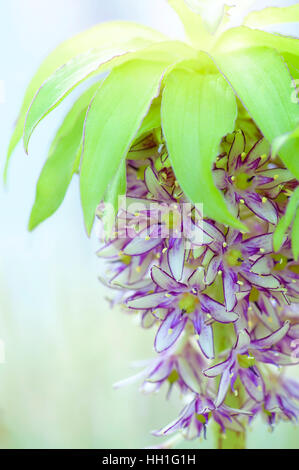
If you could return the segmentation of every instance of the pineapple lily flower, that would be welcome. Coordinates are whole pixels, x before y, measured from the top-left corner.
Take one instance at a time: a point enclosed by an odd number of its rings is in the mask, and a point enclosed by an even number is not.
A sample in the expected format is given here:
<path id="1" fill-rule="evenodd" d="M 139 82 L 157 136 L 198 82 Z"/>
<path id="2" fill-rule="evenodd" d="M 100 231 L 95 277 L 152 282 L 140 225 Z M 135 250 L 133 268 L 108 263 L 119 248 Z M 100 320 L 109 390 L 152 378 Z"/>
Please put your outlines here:
<path id="1" fill-rule="evenodd" d="M 236 344 L 232 349 L 227 359 L 223 362 L 209 368 L 204 371 L 205 375 L 209 377 L 215 377 L 221 374 L 221 378 L 217 398 L 215 403 L 217 407 L 223 402 L 230 384 L 233 390 L 234 383 L 239 376 L 249 396 L 258 402 L 262 401 L 264 397 L 264 383 L 261 375 L 256 365 L 256 361 L 276 365 L 287 365 L 292 363 L 291 358 L 271 348 L 283 338 L 287 333 L 290 326 L 288 321 L 284 325 L 273 333 L 261 339 L 252 339 L 248 331 L 242 330 L 239 332 Z"/>
<path id="2" fill-rule="evenodd" d="M 22 136 L 26 153 L 31 136 L 38 124 L 80 84 L 95 79 L 75 102 L 59 128 L 40 176 L 29 224 L 30 231 L 53 214 L 61 204 L 73 177 L 79 177 L 82 211 L 86 231 L 90 236 L 96 218 L 103 229 L 100 240 L 103 245 L 97 254 L 108 263 L 109 272 L 100 279 L 115 294 L 111 304 L 125 306 L 125 311 L 140 318 L 142 327 L 155 329 L 155 356 L 133 380 L 141 380 L 143 392 L 156 392 L 166 383 L 170 391 L 176 386 L 187 404 L 177 419 L 156 434 L 182 433 L 187 439 L 205 435 L 209 423 L 214 420 L 217 446 L 244 447 L 247 421 L 260 414 L 272 426 L 282 417 L 291 421 L 298 417 L 298 384 L 285 375 L 285 366 L 298 364 L 295 351 L 299 338 L 298 298 L 299 294 L 299 172 L 297 158 L 299 151 L 299 106 L 293 79 L 298 78 L 299 39 L 265 32 L 264 26 L 298 19 L 299 4 L 284 8 L 272 8 L 246 13 L 249 2 L 210 0 L 167 0 L 183 22 L 186 41 L 172 40 L 153 29 L 127 22 L 112 22 L 97 26 L 62 44 L 44 61 L 28 88 L 8 151 L 5 177 L 12 152 Z M 225 442 L 222 434 L 231 429 Z M 271 371 L 277 365 L 275 377 Z"/>
<path id="3" fill-rule="evenodd" d="M 239 211 L 240 205 L 244 205 L 260 218 L 267 221 L 272 224 L 276 224 L 278 219 L 277 208 L 274 201 L 270 201 L 279 194 L 283 184 L 293 179 L 292 175 L 287 169 L 272 167 L 267 168 L 270 160 L 270 147 L 267 141 L 263 138 L 255 144 L 247 154 L 245 152 L 246 144 L 243 132 L 237 132 L 235 136 L 227 157 L 226 168 L 217 168 L 217 163 L 213 173 L 216 184 L 218 188 L 225 191 L 225 199 L 231 210 L 234 215 L 238 215 Z"/>
<path id="4" fill-rule="evenodd" d="M 295 402 L 299 400 L 299 382 L 284 376 L 283 378 L 272 375 L 270 378 L 270 387 L 265 393 L 265 398 L 263 403 L 258 403 L 253 400 L 249 400 L 244 406 L 244 408 L 250 410 L 252 414 L 249 418 L 249 424 L 251 421 L 253 416 L 259 413 L 268 423 L 271 429 L 281 420 L 288 420 L 292 421 L 296 424 L 298 422 L 299 414 L 299 405 Z"/>
<path id="5" fill-rule="evenodd" d="M 145 295 L 135 295 L 127 301 L 127 305 L 131 308 L 138 309 L 152 309 L 153 313 L 158 309 L 166 310 L 166 315 L 163 319 L 161 325 L 158 330 L 155 340 L 155 347 L 158 353 L 164 351 L 172 346 L 177 340 L 182 333 L 188 321 L 192 322 L 199 344 L 204 355 L 209 358 L 214 358 L 213 331 L 211 325 L 207 323 L 209 319 L 223 323 L 228 323 L 236 321 L 238 317 L 237 313 L 227 311 L 223 305 L 202 292 L 205 288 L 203 268 L 199 268 L 193 272 L 187 279 L 185 283 L 177 281 L 163 270 L 155 266 L 151 270 L 152 278 L 157 288 L 156 292 Z"/>
<path id="6" fill-rule="evenodd" d="M 272 235 L 270 233 L 249 238 L 243 240 L 243 236 L 240 232 L 229 229 L 225 236 L 219 229 L 217 239 L 208 247 L 213 251 L 213 256 L 207 266 L 205 281 L 208 286 L 215 281 L 216 276 L 222 274 L 224 296 L 227 310 L 232 310 L 235 306 L 237 302 L 236 294 L 240 291 L 240 286 L 245 285 L 244 289 L 250 290 L 253 287 L 259 287 L 262 291 L 277 290 L 281 289 L 281 285 L 278 279 L 271 273 L 271 269 L 267 263 L 267 257 L 273 252 L 272 243 Z M 261 273 L 261 265 L 264 269 Z"/>
<path id="7" fill-rule="evenodd" d="M 227 428 L 236 432 L 243 432 L 244 428 L 237 418 L 241 415 L 249 415 L 252 413 L 247 410 L 237 410 L 223 404 L 217 407 L 215 405 L 212 399 L 207 397 L 208 396 L 197 395 L 182 411 L 178 418 L 159 431 L 153 433 L 158 436 L 164 436 L 178 431 L 182 431 L 185 438 L 191 440 L 201 436 L 203 434 L 204 438 L 206 438 L 206 431 L 208 423 L 212 420 L 219 424 L 222 433 L 225 434 Z"/>
<path id="8" fill-rule="evenodd" d="M 201 383 L 204 378 L 197 372 L 203 369 L 206 363 L 203 357 L 194 349 L 190 343 L 185 344 L 180 352 L 175 349 L 170 349 L 162 353 L 155 359 L 141 363 L 143 370 L 135 375 L 115 384 L 114 387 L 119 388 L 143 379 L 140 389 L 143 393 L 155 393 L 159 391 L 162 386 L 166 383 L 168 387 L 167 397 L 169 398 L 172 390 L 174 386 L 178 386 L 182 394 L 186 394 L 188 392 L 199 393 L 201 389 Z"/>

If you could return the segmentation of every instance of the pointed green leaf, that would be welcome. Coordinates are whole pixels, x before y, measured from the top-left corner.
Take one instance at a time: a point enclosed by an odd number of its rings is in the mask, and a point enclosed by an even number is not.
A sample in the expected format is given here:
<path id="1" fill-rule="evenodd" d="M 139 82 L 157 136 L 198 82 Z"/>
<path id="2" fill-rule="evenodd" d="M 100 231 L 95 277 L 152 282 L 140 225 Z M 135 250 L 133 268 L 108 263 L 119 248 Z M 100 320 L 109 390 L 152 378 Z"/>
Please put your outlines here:
<path id="1" fill-rule="evenodd" d="M 211 35 L 206 28 L 202 19 L 201 16 L 195 13 L 189 8 L 184 0 L 168 0 L 168 2 L 175 11 L 180 18 L 183 24 L 185 31 L 187 37 L 193 45 L 199 48 L 203 48 L 209 44 L 211 37 Z"/>
<path id="2" fill-rule="evenodd" d="M 236 101 L 233 92 L 220 74 L 216 73 L 200 73 L 187 68 L 176 68 L 168 76 L 162 98 L 162 126 L 171 162 L 177 179 L 185 193 L 193 203 L 202 203 L 205 216 L 210 217 L 222 223 L 231 225 L 237 228 L 245 229 L 243 224 L 234 218 L 230 213 L 225 203 L 223 196 L 214 184 L 212 174 L 212 165 L 218 153 L 221 140 L 224 135 L 233 131 L 237 113 Z"/>
<path id="3" fill-rule="evenodd" d="M 16 145 L 22 137 L 26 114 L 29 107 L 37 91 L 46 79 L 50 76 L 60 67 L 78 55 L 83 54 L 95 47 L 100 47 L 103 51 L 110 48 L 114 48 L 129 42 L 133 45 L 132 40 L 139 38 L 136 44 L 137 48 L 143 46 L 141 40 L 144 40 L 144 45 L 150 41 L 162 41 L 166 39 L 164 35 L 150 28 L 130 22 L 115 21 L 117 22 L 109 22 L 98 25 L 79 34 L 60 44 L 43 62 L 32 79 L 27 89 L 18 119 L 9 146 L 5 174 L 6 178 L 9 159 Z"/>
<path id="4" fill-rule="evenodd" d="M 108 185 L 122 160 L 126 155 L 142 121 L 147 113 L 152 101 L 159 93 L 161 77 L 166 67 L 165 64 L 139 60 L 128 62 L 114 69 L 99 89 L 90 107 L 86 120 L 84 146 L 80 180 L 81 198 L 86 228 L 89 235 L 92 228 L 96 208 L 102 199 Z"/>
<path id="5" fill-rule="evenodd" d="M 194 13 L 201 16 L 204 24 L 210 33 L 214 34 L 219 26 L 224 16 L 225 12 L 225 2 L 217 0 L 209 0 L 208 2 L 205 0 L 184 0 L 185 2 Z"/>
<path id="6" fill-rule="evenodd" d="M 115 175 L 112 180 L 108 187 L 104 196 L 104 200 L 105 206 L 103 214 L 102 219 L 104 226 L 105 231 L 105 235 L 109 238 L 115 222 L 115 218 L 118 212 L 119 206 L 119 196 L 125 196 L 126 192 L 126 161 L 127 160 L 123 159 L 120 164 Z"/>
<path id="7" fill-rule="evenodd" d="M 145 136 L 153 130 L 161 126 L 161 101 L 160 97 L 156 99 L 155 99 L 152 104 L 149 111 L 145 117 L 140 127 L 136 136 L 135 141 L 137 141 L 141 139 L 141 138 Z"/>
<path id="8" fill-rule="evenodd" d="M 245 26 L 240 26 L 242 27 L 233 28 L 227 31 L 220 36 L 214 48 L 215 52 L 228 54 L 239 50 L 254 47 L 266 47 L 275 49 L 282 54 L 287 53 L 297 56 L 299 55 L 299 39 L 291 37 L 274 34 L 259 30 L 249 28 Z"/>
<path id="9" fill-rule="evenodd" d="M 245 18 L 243 24 L 253 28 L 257 28 L 277 24 L 290 23 L 299 22 L 299 4 L 289 6 L 285 7 L 269 7 L 258 11 L 254 11 L 248 14 Z"/>
<path id="10" fill-rule="evenodd" d="M 97 51 L 93 51 L 75 58 L 57 70 L 39 89 L 28 111 L 26 118 L 24 132 L 24 143 L 25 151 L 28 152 L 28 146 L 29 140 L 37 124 L 61 102 L 66 96 L 69 93 L 84 80 L 93 74 L 102 72 L 124 59 L 120 56 L 127 54 L 127 50 L 119 48 L 107 50 L 101 53 Z"/>
<path id="11" fill-rule="evenodd" d="M 299 125 L 294 131 L 281 135 L 274 139 L 272 146 L 272 156 L 273 160 L 279 153 L 284 145 L 293 139 L 297 139 L 297 146 L 299 143 Z"/>
<path id="12" fill-rule="evenodd" d="M 92 97 L 99 86 L 97 82 L 85 92 L 76 102 L 65 118 L 53 141 L 50 149 L 48 158 L 43 168 L 37 184 L 35 201 L 32 210 L 29 223 L 29 230 L 33 230 L 36 226 L 49 217 L 56 211 L 61 204 L 64 198 L 73 175 L 78 169 L 79 162 L 77 157 L 80 153 L 82 132 L 87 109 Z"/>
<path id="13" fill-rule="evenodd" d="M 145 58 L 149 60 L 169 61 L 172 56 L 174 62 L 186 57 L 192 57 L 197 53 L 191 48 L 179 41 L 167 41 L 152 45 L 143 49 L 142 53 L 136 52 L 128 52 L 129 44 L 125 48 L 109 49 L 101 51 L 96 50 L 77 57 L 60 68 L 41 86 L 32 103 L 27 114 L 24 131 L 24 142 L 25 150 L 28 151 L 28 143 L 33 131 L 39 122 L 60 103 L 62 99 L 84 80 L 94 74 L 97 74 L 129 60 L 135 58 Z"/>
<path id="14" fill-rule="evenodd" d="M 299 105 L 292 100 L 293 89 L 292 84 L 292 79 L 284 62 L 276 51 L 268 48 L 247 48 L 249 49 L 235 51 L 228 54 L 217 54 L 216 61 L 222 71 L 247 109 L 249 113 L 268 141 L 272 144 L 276 138 L 284 134 L 294 131 L 299 122 Z M 280 156 L 287 168 L 299 179 L 299 169 L 296 157 L 299 151 L 298 140 L 293 139 L 285 144 L 280 151 Z"/>
<path id="15" fill-rule="evenodd" d="M 299 205 L 299 186 L 294 192 L 290 198 L 287 207 L 286 211 L 284 215 L 280 220 L 275 230 L 273 237 L 273 245 L 275 251 L 279 251 L 283 243 L 285 234 L 291 224 L 293 220 L 297 209 Z"/>

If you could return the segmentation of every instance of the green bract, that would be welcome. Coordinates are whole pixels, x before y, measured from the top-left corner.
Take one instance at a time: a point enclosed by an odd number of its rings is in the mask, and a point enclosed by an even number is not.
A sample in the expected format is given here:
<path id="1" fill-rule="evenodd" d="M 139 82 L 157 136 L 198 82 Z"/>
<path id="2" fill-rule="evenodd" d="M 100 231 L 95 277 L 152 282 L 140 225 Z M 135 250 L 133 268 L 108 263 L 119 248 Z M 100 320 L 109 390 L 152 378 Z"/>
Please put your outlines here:
<path id="1" fill-rule="evenodd" d="M 168 0 L 184 24 L 187 42 L 173 41 L 156 31 L 133 23 L 115 22 L 100 25 L 63 43 L 44 61 L 28 88 L 15 130 L 10 143 L 7 160 L 23 134 L 26 152 L 32 134 L 39 122 L 50 112 L 80 83 L 103 72 L 112 71 L 104 80 L 100 79 L 79 98 L 65 119 L 54 140 L 37 186 L 36 198 L 29 223 L 30 230 L 55 212 L 61 203 L 74 173 L 79 173 L 82 205 L 86 229 L 90 235 L 97 206 L 102 200 L 111 201 L 116 209 L 118 196 L 125 193 L 124 173 L 126 157 L 134 145 L 142 137 L 161 127 L 175 175 L 182 189 L 193 203 L 203 203 L 204 215 L 222 223 L 244 230 L 245 226 L 230 213 L 222 196 L 213 182 L 212 167 L 224 136 L 238 128 L 239 121 L 248 123 L 247 127 L 252 133 L 252 119 L 290 171 L 298 180 L 299 172 L 296 159 L 299 153 L 299 103 L 294 97 L 293 79 L 299 77 L 299 39 L 267 33 L 253 28 L 275 23 L 298 21 L 298 5 L 284 8 L 270 8 L 249 14 L 245 19 L 243 26 L 230 28 L 228 12 L 232 15 L 235 9 L 217 5 L 216 16 L 210 17 L 204 0 Z M 294 215 L 293 239 L 299 231 L 299 216 L 292 212 L 291 223 Z M 293 242 L 295 254 L 299 251 L 298 243 Z M 277 245 L 282 241 L 280 228 Z"/>

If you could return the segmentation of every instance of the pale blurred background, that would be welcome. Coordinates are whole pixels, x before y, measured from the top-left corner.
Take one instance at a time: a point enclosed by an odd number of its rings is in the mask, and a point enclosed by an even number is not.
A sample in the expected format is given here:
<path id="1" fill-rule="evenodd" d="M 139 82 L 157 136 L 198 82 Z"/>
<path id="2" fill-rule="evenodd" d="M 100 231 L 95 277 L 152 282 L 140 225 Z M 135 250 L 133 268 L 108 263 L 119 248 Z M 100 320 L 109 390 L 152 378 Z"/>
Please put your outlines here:
<path id="1" fill-rule="evenodd" d="M 153 357 L 152 332 L 143 331 L 126 315 L 118 309 L 111 310 L 105 299 L 107 293 L 96 279 L 103 268 L 94 254 L 98 246 L 95 234 L 90 241 L 84 231 L 79 203 L 78 182 L 75 178 L 60 211 L 32 233 L 27 232 L 28 218 L 34 198 L 36 181 L 47 154 L 50 140 L 74 98 L 69 96 L 66 103 L 49 116 L 39 127 L 31 142 L 30 157 L 25 156 L 20 144 L 13 157 L 6 190 L 0 183 L 0 338 L 5 344 L 5 363 L 0 365 L 0 448 L 138 448 L 159 443 L 158 439 L 151 436 L 148 432 L 165 424 L 176 416 L 181 407 L 177 398 L 167 403 L 163 392 L 150 398 L 139 394 L 137 384 L 118 391 L 111 389 L 114 382 L 132 373 L 129 365 L 132 360 Z M 3 169 L 6 149 L 27 83 L 44 57 L 61 41 L 99 22 L 116 19 L 132 20 L 154 27 L 171 35 L 182 37 L 182 28 L 175 15 L 163 0 L 0 0 L 0 96 L 1 176 Z M 298 448 L 299 431 L 289 424 L 280 425 L 273 433 L 268 433 L 266 427 L 257 422 L 249 434 L 249 448 Z M 210 448 L 213 440 L 209 437 L 207 441 L 184 444 L 183 447 Z M 286 5 L 297 2 L 282 2 Z"/>

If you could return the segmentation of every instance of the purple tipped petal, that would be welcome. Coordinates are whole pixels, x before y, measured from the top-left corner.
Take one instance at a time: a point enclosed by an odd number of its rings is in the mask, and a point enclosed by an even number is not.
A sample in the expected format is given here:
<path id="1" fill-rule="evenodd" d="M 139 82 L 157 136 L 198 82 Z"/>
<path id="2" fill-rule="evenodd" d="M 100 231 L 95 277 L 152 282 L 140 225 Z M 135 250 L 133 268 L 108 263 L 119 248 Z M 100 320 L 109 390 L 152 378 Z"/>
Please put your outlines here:
<path id="1" fill-rule="evenodd" d="M 280 341 L 286 335 L 289 330 L 290 326 L 290 322 L 286 321 L 283 326 L 271 334 L 263 338 L 256 340 L 253 341 L 253 344 L 259 349 L 267 348 L 271 348 L 272 346 Z"/>
<path id="2" fill-rule="evenodd" d="M 140 255 L 146 253 L 150 251 L 157 246 L 162 243 L 163 239 L 159 235 L 160 230 L 158 226 L 153 226 L 148 236 L 148 229 L 144 230 L 135 236 L 126 246 L 123 250 L 124 254 L 133 256 L 136 255 Z"/>
<path id="3" fill-rule="evenodd" d="M 231 366 L 232 366 L 232 362 L 231 358 L 229 358 L 225 360 L 225 361 L 215 365 L 203 371 L 204 375 L 212 378 L 224 373 L 224 371 L 229 370 L 230 370 Z"/>
<path id="4" fill-rule="evenodd" d="M 246 254 L 250 256 L 255 255 L 261 253 L 261 248 L 263 253 L 264 254 L 273 253 L 273 236 L 272 232 L 267 234 L 252 237 L 242 242 L 242 251 L 246 253 Z"/>
<path id="5" fill-rule="evenodd" d="M 202 307 L 206 313 L 209 313 L 213 318 L 213 319 L 222 323 L 227 323 L 234 322 L 240 317 L 234 312 L 228 312 L 225 307 L 221 304 L 212 299 L 204 293 L 201 297 L 201 301 Z"/>
<path id="6" fill-rule="evenodd" d="M 286 354 L 271 350 L 256 350 L 254 354 L 256 359 L 259 361 L 278 366 L 284 366 L 297 364 L 299 363 L 299 359 L 297 359 L 297 360 L 290 356 Z"/>
<path id="7" fill-rule="evenodd" d="M 236 293 L 239 291 L 239 285 L 237 284 L 238 278 L 237 274 L 234 271 L 230 270 L 224 270 L 222 274 L 223 282 L 223 289 L 225 301 L 226 308 L 228 311 L 232 311 L 236 305 L 237 303 Z"/>
<path id="8" fill-rule="evenodd" d="M 264 397 L 264 384 L 262 379 L 256 367 L 253 372 L 250 368 L 247 369 L 239 369 L 239 374 L 240 378 L 250 397 L 254 400 L 258 402 L 263 401 Z"/>
<path id="9" fill-rule="evenodd" d="M 151 167 L 150 166 L 146 168 L 144 176 L 145 178 L 145 183 L 150 194 L 151 193 L 154 197 L 154 198 L 160 201 L 171 201 L 172 198 L 170 196 L 167 192 L 161 185 L 157 177 Z"/>
<path id="10" fill-rule="evenodd" d="M 205 280 L 206 284 L 209 285 L 213 283 L 218 272 L 220 268 L 221 260 L 222 262 L 221 256 L 217 255 L 216 254 L 211 260 L 208 265 Z"/>
<path id="11" fill-rule="evenodd" d="M 243 132 L 238 130 L 235 134 L 234 138 L 228 157 L 228 170 L 230 171 L 234 171 L 237 161 L 238 157 L 244 152 L 245 148 L 245 137 Z"/>
<path id="12" fill-rule="evenodd" d="M 247 271 L 246 272 L 242 272 L 242 275 L 252 284 L 258 287 L 260 287 L 266 289 L 279 289 L 280 287 L 280 283 L 278 279 L 275 276 L 271 275 L 260 275 Z"/>
<path id="13" fill-rule="evenodd" d="M 267 142 L 265 138 L 262 138 L 252 147 L 244 161 L 244 165 L 249 168 L 251 167 L 252 163 L 256 161 L 258 158 L 258 166 L 262 165 L 266 162 L 270 155 L 270 146 L 268 142 Z M 266 155 L 267 159 L 261 159 L 262 155 Z"/>
<path id="14" fill-rule="evenodd" d="M 172 300 L 172 299 L 165 296 L 165 292 L 159 292 L 161 293 L 156 293 L 150 294 L 143 296 L 139 296 L 133 299 L 129 299 L 127 302 L 127 306 L 131 308 L 139 310 L 140 309 L 147 309 L 159 307 L 164 307 L 170 304 Z"/>
<path id="15" fill-rule="evenodd" d="M 290 171 L 286 169 L 280 168 L 270 168 L 272 169 L 267 169 L 257 173 L 259 179 L 260 175 L 262 177 L 270 178 L 272 182 L 268 182 L 263 184 L 259 183 L 259 187 L 263 189 L 270 189 L 281 184 L 291 181 L 295 178 L 294 177 Z"/>
<path id="16" fill-rule="evenodd" d="M 199 381 L 189 363 L 185 358 L 179 356 L 178 361 L 178 370 L 179 374 L 184 382 L 187 386 L 188 387 L 196 393 L 200 393 L 201 390 Z"/>
<path id="17" fill-rule="evenodd" d="M 204 268 L 202 267 L 198 267 L 191 275 L 188 280 L 188 284 L 192 287 L 196 287 L 199 288 L 200 291 L 204 289 L 205 288 L 204 275 Z"/>
<path id="18" fill-rule="evenodd" d="M 208 359 L 212 359 L 215 357 L 214 346 L 213 330 L 211 325 L 207 325 L 203 322 L 202 321 L 201 333 L 199 334 L 198 341 L 200 347 L 203 353 Z"/>
<path id="19" fill-rule="evenodd" d="M 215 185 L 220 189 L 225 189 L 227 185 L 226 176 L 226 172 L 222 169 L 215 169 L 213 172 L 213 176 Z"/>
<path id="20" fill-rule="evenodd" d="M 273 267 L 273 263 L 271 259 L 268 257 L 262 256 L 256 260 L 252 265 L 250 271 L 256 274 L 261 275 L 270 275 L 271 269 Z"/>
<path id="21" fill-rule="evenodd" d="M 215 402 L 215 406 L 218 407 L 221 405 L 224 400 L 226 396 L 227 391 L 230 383 L 230 370 L 228 369 L 226 369 L 223 373 L 220 380 L 217 397 Z"/>
<path id="22" fill-rule="evenodd" d="M 168 315 L 159 328 L 155 338 L 155 348 L 158 353 L 160 353 L 170 348 L 174 344 L 181 334 L 184 329 L 186 323 L 188 319 L 187 317 L 183 317 L 178 323 L 177 321 L 178 311 L 173 311 Z M 173 328 L 173 324 L 174 320 L 176 323 Z"/>
<path id="23" fill-rule="evenodd" d="M 277 210 L 272 202 L 268 199 L 263 199 L 258 193 L 246 192 L 246 196 L 244 199 L 245 205 L 260 218 L 269 222 L 276 225 L 278 220 Z"/>
<path id="24" fill-rule="evenodd" d="M 170 270 L 173 276 L 176 280 L 180 280 L 182 277 L 184 265 L 185 257 L 185 249 L 184 242 L 182 238 L 174 239 L 174 238 L 169 240 L 169 248 L 167 253 L 168 255 L 168 261 Z"/>
<path id="25" fill-rule="evenodd" d="M 153 266 L 152 270 L 151 271 L 152 280 L 160 287 L 164 290 L 169 291 L 181 291 L 181 290 L 186 288 L 187 286 L 183 284 L 178 282 L 164 271 L 156 266 Z"/>

